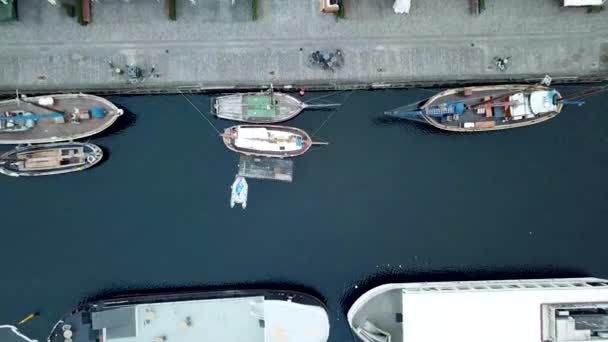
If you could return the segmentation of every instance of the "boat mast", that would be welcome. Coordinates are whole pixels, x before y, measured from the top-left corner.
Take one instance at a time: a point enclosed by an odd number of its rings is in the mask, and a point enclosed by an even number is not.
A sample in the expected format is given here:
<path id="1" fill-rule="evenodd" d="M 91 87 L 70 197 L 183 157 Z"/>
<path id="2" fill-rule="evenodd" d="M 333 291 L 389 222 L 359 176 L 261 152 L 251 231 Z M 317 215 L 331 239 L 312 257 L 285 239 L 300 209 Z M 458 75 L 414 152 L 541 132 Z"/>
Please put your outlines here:
<path id="1" fill-rule="evenodd" d="M 312 109 L 329 108 L 338 107 L 342 105 L 339 103 L 320 104 L 311 104 L 303 103 L 302 106 L 303 109 Z"/>
<path id="2" fill-rule="evenodd" d="M 564 97 L 560 99 L 555 100 L 555 104 L 562 104 L 566 105 L 571 104 L 582 106 L 586 102 L 580 99 L 593 95 L 603 92 L 608 90 L 608 86 L 604 86 L 602 87 L 596 88 L 576 93 L 567 97 Z"/>
<path id="3" fill-rule="evenodd" d="M 275 117 L 276 116 L 280 115 L 279 114 L 278 110 L 278 106 L 275 105 L 274 90 L 273 84 L 271 82 L 270 87 L 270 93 L 271 105 L 274 110 Z"/>

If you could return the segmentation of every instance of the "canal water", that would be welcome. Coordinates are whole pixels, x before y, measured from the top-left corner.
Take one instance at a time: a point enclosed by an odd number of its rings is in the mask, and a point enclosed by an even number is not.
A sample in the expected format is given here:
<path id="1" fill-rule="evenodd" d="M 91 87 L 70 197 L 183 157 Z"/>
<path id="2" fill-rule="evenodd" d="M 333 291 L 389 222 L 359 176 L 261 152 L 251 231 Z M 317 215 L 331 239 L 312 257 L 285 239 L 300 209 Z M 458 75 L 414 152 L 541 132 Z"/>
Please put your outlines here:
<path id="1" fill-rule="evenodd" d="M 608 278 L 604 249 L 608 240 L 608 122 L 606 93 L 592 96 L 585 107 L 570 107 L 552 121 L 535 126 L 501 132 L 473 134 L 444 133 L 415 123 L 383 119 L 382 111 L 427 98 L 435 91 L 425 89 L 335 93 L 320 100 L 344 102 L 338 110 L 306 112 L 288 124 L 305 129 L 330 145 L 315 148 L 295 160 L 294 183 L 249 180 L 249 204 L 246 210 L 229 207 L 230 187 L 237 169 L 238 156 L 224 147 L 213 125 L 220 131 L 231 124 L 209 117 L 209 96 L 187 95 L 203 116 L 182 95 L 110 97 L 127 112 L 110 131 L 90 140 L 104 147 L 109 158 L 89 171 L 53 177 L 27 178 L 0 177 L 2 223 L 0 293 L 0 323 L 15 323 L 33 311 L 41 315 L 21 327 L 21 331 L 43 340 L 56 320 L 82 300 L 114 291 L 193 287 L 269 286 L 305 289 L 322 297 L 330 309 L 332 329 L 330 342 L 353 341 L 343 314 L 355 297 L 372 286 L 388 281 L 457 280 L 591 275 Z M 574 85 L 560 88 L 565 94 L 582 90 Z M 306 94 L 310 99 L 327 94 Z"/>

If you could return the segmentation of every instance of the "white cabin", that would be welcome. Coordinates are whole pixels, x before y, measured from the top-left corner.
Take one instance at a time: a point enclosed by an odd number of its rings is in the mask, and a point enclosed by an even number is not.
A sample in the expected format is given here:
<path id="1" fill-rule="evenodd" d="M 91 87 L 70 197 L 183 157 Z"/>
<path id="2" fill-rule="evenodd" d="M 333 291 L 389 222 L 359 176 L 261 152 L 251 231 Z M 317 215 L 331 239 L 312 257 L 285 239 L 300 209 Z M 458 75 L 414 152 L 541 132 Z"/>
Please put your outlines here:
<path id="1" fill-rule="evenodd" d="M 367 342 L 439 342 L 446 341 L 487 342 L 559 342 L 608 341 L 608 280 L 593 278 L 577 278 L 573 279 L 558 279 L 425 283 L 389 284 L 372 289 L 359 298 L 348 312 L 348 322 L 360 340 Z"/>

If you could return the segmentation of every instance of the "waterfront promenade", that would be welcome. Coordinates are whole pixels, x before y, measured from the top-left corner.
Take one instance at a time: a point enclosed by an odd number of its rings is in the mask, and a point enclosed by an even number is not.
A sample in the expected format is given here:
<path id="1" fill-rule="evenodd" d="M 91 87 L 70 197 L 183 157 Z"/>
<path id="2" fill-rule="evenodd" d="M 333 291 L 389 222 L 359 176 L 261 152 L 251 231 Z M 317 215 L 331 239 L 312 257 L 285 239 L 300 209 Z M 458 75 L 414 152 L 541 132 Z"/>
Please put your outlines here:
<path id="1" fill-rule="evenodd" d="M 345 0 L 346 18 L 340 20 L 334 15 L 319 12 L 319 0 L 259 0 L 259 17 L 252 21 L 251 0 L 237 0 L 234 6 L 227 0 L 199 0 L 195 7 L 187 0 L 178 0 L 177 21 L 169 21 L 163 11 L 163 5 L 153 1 L 132 0 L 129 4 L 118 0 L 104 0 L 93 4 L 91 24 L 82 27 L 62 9 L 39 0 L 20 0 L 19 5 L 19 22 L 0 23 L 0 91 L 29 90 L 112 89 L 155 88 L 159 89 L 190 88 L 230 88 L 236 86 L 283 85 L 372 84 L 425 84 L 536 79 L 548 74 L 561 81 L 608 79 L 608 11 L 587 14 L 584 8 L 562 8 L 559 0 L 487 0 L 487 9 L 479 16 L 469 15 L 468 0 L 413 0 L 410 15 L 397 15 L 392 10 L 392 0 Z M 308 54 L 319 49 L 342 49 L 345 65 L 334 72 L 308 66 Z M 108 61 L 120 67 L 130 64 L 139 65 L 147 74 L 154 65 L 154 74 L 136 85 L 128 84 L 125 74 L 112 74 Z M 511 57 L 507 71 L 498 70 L 493 61 L 494 56 Z"/>

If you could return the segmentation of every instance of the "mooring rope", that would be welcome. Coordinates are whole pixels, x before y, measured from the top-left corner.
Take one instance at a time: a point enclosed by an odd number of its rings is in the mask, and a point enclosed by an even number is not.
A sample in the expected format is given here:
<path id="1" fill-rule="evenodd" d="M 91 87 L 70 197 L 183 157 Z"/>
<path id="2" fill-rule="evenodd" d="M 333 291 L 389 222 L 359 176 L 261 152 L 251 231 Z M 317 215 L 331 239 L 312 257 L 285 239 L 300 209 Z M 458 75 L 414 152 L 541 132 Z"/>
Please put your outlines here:
<path id="1" fill-rule="evenodd" d="M 313 133 L 311 137 L 315 137 L 316 135 L 324 126 L 333 116 L 336 112 L 337 111 L 332 111 L 332 112 L 322 123 Z M 346 103 L 346 102 L 352 93 L 352 91 L 345 96 L 343 102 Z"/>
<path id="2" fill-rule="evenodd" d="M 315 101 L 319 101 L 317 100 L 323 99 L 330 96 L 335 96 L 345 92 L 349 90 L 341 90 L 343 91 L 333 92 L 332 92 L 328 94 L 316 97 L 310 99 L 306 99 L 306 102 L 309 103 Z"/>
<path id="3" fill-rule="evenodd" d="M 17 327 L 10 325 L 0 325 L 0 329 L 7 329 L 11 330 L 14 334 L 20 337 L 24 340 L 30 342 L 38 342 L 37 340 L 33 339 L 31 339 L 18 331 Z"/>
<path id="4" fill-rule="evenodd" d="M 408 104 L 402 105 L 398 107 L 386 110 L 387 111 L 393 111 L 401 108 L 408 109 L 412 108 L 410 109 L 418 108 L 418 106 L 417 106 L 420 102 L 428 100 L 430 98 L 427 98 L 419 100 L 412 102 Z M 411 107 L 414 106 L 416 107 Z"/>
<path id="5" fill-rule="evenodd" d="M 197 106 L 192 103 L 184 93 L 179 89 L 177 89 L 179 92 L 190 104 L 208 123 L 218 134 L 221 134 L 220 129 L 219 131 L 216 127 L 198 108 Z"/>

